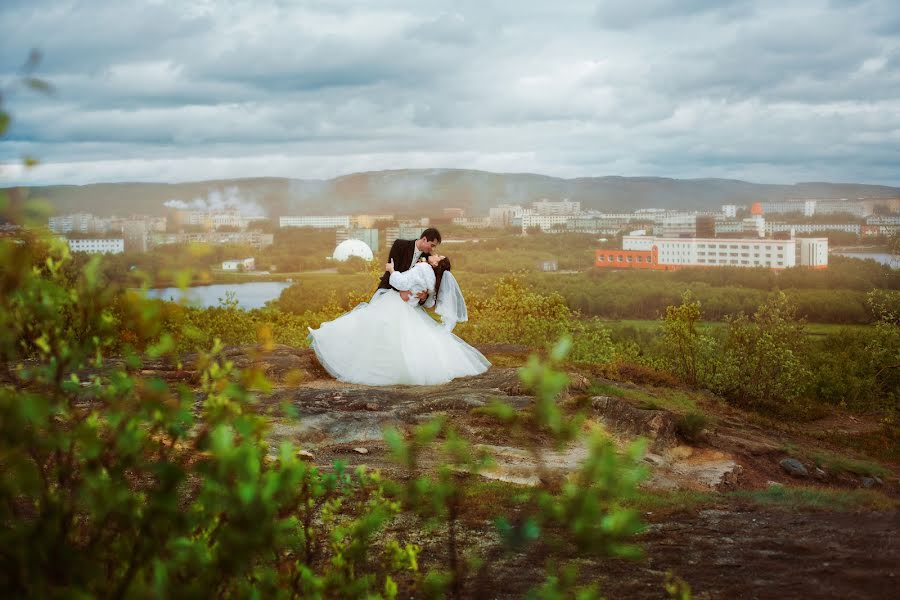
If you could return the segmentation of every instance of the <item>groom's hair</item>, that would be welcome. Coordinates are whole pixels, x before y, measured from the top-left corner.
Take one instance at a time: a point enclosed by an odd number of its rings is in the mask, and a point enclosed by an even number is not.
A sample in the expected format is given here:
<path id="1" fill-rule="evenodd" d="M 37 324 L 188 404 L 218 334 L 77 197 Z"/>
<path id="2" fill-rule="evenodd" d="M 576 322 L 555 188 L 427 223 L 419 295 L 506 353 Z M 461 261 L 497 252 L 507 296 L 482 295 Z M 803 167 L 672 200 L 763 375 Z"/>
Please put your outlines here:
<path id="1" fill-rule="evenodd" d="M 437 263 L 439 264 L 434 268 L 436 278 L 435 289 L 435 301 L 438 297 L 438 295 L 441 286 L 441 282 L 444 272 L 451 270 L 451 264 L 449 258 L 445 257 Z"/>
<path id="2" fill-rule="evenodd" d="M 428 242 L 436 241 L 439 245 L 441 242 L 441 236 L 439 232 L 436 228 L 429 228 L 424 230 L 420 236 L 420 238 L 425 238 Z"/>

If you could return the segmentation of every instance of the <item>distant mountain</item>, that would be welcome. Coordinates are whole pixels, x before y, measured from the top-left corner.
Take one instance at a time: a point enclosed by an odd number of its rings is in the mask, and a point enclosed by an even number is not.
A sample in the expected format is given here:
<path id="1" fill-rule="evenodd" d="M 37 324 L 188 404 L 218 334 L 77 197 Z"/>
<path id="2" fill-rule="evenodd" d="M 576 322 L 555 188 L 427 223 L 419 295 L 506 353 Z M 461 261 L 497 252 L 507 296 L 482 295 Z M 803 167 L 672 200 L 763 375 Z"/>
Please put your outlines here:
<path id="1" fill-rule="evenodd" d="M 794 198 L 900 197 L 900 188 L 865 184 L 808 182 L 786 185 L 760 184 L 735 180 L 715 179 L 686 180 L 651 177 L 607 177 L 563 179 L 534 174 L 506 174 L 470 170 L 430 169 L 426 170 L 397 170 L 356 173 L 327 180 L 304 180 L 281 178 L 261 178 L 207 181 L 174 184 L 154 183 L 109 183 L 78 186 L 51 186 L 30 188 L 30 195 L 47 199 L 59 213 L 82 211 L 103 215 L 124 215 L 132 213 L 164 214 L 164 202 L 172 200 L 209 205 L 224 203 L 250 205 L 272 217 L 290 214 L 337 214 L 355 212 L 379 212 L 423 216 L 439 214 L 442 207 L 460 207 L 470 215 L 486 215 L 489 207 L 502 203 L 526 204 L 542 198 L 578 200 L 584 208 L 613 212 L 652 208 L 716 209 L 722 204 L 747 204 L 755 201 Z"/>

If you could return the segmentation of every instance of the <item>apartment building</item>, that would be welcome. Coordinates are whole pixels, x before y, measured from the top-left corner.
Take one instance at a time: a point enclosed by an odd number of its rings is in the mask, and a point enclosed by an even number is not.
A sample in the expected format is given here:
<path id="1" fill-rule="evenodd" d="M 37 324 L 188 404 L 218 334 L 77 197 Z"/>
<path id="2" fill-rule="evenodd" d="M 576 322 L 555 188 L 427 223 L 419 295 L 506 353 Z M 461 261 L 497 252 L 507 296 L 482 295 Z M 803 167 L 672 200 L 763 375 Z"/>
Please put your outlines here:
<path id="1" fill-rule="evenodd" d="M 124 253 L 125 249 L 125 242 L 124 238 L 71 238 L 66 240 L 71 252 L 80 252 L 96 254 L 117 254 Z"/>
<path id="2" fill-rule="evenodd" d="M 824 223 L 790 223 L 768 222 L 765 225 L 765 230 L 767 234 L 792 231 L 796 234 L 804 234 L 830 232 L 842 232 L 854 234 L 858 236 L 861 232 L 861 225 L 853 223 L 834 224 Z"/>
<path id="3" fill-rule="evenodd" d="M 379 230 L 376 228 L 364 228 L 357 227 L 353 228 L 341 228 L 336 230 L 335 245 L 336 246 L 349 239 L 359 240 L 363 242 L 370 248 L 373 253 L 378 253 L 380 248 L 379 243 Z"/>
<path id="4" fill-rule="evenodd" d="M 581 213 L 581 205 L 580 201 L 570 201 L 566 199 L 559 201 L 553 201 L 546 199 L 542 199 L 532 203 L 532 210 L 538 215 L 576 215 Z"/>
<path id="5" fill-rule="evenodd" d="M 337 216 L 283 216 L 279 218 L 279 227 L 283 228 L 288 227 L 307 227 L 327 229 L 334 228 L 350 228 L 351 224 L 351 217 L 348 215 L 339 215 Z"/>
<path id="6" fill-rule="evenodd" d="M 518 205 L 502 204 L 489 209 L 489 220 L 492 227 L 507 227 L 512 225 L 514 219 L 521 217 L 524 210 L 522 206 Z"/>
<path id="7" fill-rule="evenodd" d="M 801 265 L 816 268 L 827 268 L 827 238 L 802 238 L 786 240 L 758 239 L 674 238 L 666 238 L 650 236 L 623 236 L 623 250 L 597 250 L 595 265 L 602 268 L 632 268 L 658 270 L 673 270 L 689 266 L 712 267 L 728 266 L 743 267 L 762 267 L 779 270 Z"/>

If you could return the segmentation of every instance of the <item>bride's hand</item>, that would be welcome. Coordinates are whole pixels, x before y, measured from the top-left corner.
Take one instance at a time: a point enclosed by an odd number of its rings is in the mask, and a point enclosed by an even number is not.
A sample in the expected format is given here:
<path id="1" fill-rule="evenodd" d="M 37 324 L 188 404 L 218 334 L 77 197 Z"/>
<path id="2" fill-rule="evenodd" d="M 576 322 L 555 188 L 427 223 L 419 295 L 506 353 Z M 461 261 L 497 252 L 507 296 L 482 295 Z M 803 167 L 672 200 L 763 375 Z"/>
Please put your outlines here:
<path id="1" fill-rule="evenodd" d="M 387 264 L 385 268 L 387 272 L 392 273 L 395 271 L 394 265 L 393 263 L 393 259 L 391 259 L 391 261 Z"/>

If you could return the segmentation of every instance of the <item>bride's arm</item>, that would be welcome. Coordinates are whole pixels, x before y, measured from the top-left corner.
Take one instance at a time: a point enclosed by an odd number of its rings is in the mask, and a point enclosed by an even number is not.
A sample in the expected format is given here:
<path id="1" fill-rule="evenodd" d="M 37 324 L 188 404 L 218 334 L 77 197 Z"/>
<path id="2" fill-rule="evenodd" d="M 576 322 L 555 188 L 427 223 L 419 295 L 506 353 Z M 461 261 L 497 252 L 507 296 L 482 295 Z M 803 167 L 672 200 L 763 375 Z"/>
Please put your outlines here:
<path id="1" fill-rule="evenodd" d="M 402 273 L 394 270 L 390 275 L 389 282 L 391 286 L 398 290 L 409 290 L 413 287 L 415 280 L 413 270 Z"/>

